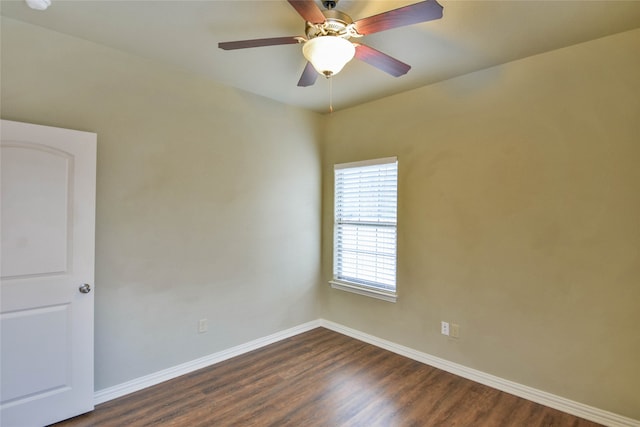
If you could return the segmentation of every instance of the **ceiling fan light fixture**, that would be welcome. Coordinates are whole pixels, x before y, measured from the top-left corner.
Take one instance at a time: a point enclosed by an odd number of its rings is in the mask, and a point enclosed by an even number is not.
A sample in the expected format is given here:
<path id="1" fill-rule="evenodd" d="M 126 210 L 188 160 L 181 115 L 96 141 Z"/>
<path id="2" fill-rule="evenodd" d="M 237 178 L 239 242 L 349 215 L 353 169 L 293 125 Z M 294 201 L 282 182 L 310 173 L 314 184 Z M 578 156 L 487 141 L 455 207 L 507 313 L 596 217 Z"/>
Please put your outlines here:
<path id="1" fill-rule="evenodd" d="M 328 35 L 313 38 L 304 43 L 302 50 L 305 57 L 313 66 L 318 73 L 327 77 L 337 74 L 355 56 L 355 47 L 351 42 L 344 38 L 337 36 L 333 36 Z"/>
<path id="2" fill-rule="evenodd" d="M 25 0 L 27 4 L 31 9 L 38 10 L 42 11 L 47 9 L 51 4 L 51 0 Z"/>

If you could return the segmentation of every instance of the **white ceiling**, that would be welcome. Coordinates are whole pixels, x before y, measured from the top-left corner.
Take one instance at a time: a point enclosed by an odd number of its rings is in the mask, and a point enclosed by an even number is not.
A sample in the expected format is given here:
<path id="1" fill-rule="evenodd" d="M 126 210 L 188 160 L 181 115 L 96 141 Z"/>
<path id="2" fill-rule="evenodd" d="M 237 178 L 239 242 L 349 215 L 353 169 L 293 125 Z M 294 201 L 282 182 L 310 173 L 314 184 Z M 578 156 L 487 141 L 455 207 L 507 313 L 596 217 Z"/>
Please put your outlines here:
<path id="1" fill-rule="evenodd" d="M 151 59 L 171 63 L 219 82 L 288 104 L 320 112 L 327 112 L 329 103 L 329 84 L 324 78 L 319 78 L 313 87 L 302 88 L 295 86 L 305 65 L 300 45 L 286 45 L 226 51 L 217 48 L 217 42 L 269 37 L 304 35 L 304 21 L 285 0 L 135 1 L 55 0 L 48 10 L 40 12 L 29 9 L 22 0 L 1 0 L 0 7 L 2 15 L 88 40 Z M 333 104 L 335 110 L 341 109 L 517 59 L 640 27 L 640 1 L 574 1 L 478 0 L 468 1 L 438 0 L 444 7 L 444 17 L 438 20 L 395 29 L 367 36 L 358 40 L 413 66 L 407 75 L 395 78 L 355 59 L 333 78 Z M 347 13 L 355 20 L 417 2 L 417 0 L 340 0 L 337 9 Z"/>

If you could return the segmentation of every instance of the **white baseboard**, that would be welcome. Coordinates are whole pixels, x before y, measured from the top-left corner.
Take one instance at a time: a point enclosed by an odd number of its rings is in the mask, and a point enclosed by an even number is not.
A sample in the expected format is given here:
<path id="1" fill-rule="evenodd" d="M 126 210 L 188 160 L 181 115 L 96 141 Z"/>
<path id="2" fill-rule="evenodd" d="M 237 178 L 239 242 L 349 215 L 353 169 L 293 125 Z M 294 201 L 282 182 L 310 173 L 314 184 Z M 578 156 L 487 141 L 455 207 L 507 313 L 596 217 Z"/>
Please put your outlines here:
<path id="1" fill-rule="evenodd" d="M 97 405 L 200 369 L 316 328 L 323 327 L 390 351 L 459 376 L 520 397 L 588 420 L 612 427 L 640 427 L 640 421 L 626 417 L 577 402 L 467 367 L 364 333 L 324 319 L 318 319 L 313 321 L 261 338 L 164 370 L 95 392 L 93 401 Z"/>
<path id="2" fill-rule="evenodd" d="M 94 395 L 94 404 L 97 405 L 140 390 L 167 381 L 194 371 L 223 361 L 257 349 L 282 340 L 316 328 L 320 326 L 321 322 L 319 319 L 282 331 L 218 352 L 160 371 L 111 387 L 96 391 Z"/>
<path id="3" fill-rule="evenodd" d="M 320 319 L 320 326 L 387 350 L 420 362 L 482 384 L 570 414 L 611 427 L 640 427 L 640 421 L 629 418 L 577 402 L 511 381 L 458 364 L 364 333 L 324 319 Z"/>

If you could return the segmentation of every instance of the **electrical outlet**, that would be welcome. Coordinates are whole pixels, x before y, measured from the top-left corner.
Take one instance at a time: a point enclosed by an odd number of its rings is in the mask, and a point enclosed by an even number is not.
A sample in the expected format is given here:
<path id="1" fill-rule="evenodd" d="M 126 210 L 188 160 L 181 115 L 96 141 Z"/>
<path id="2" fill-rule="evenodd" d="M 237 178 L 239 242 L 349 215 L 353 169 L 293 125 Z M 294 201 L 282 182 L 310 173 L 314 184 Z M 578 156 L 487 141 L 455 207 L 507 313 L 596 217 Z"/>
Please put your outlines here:
<path id="1" fill-rule="evenodd" d="M 208 330 L 208 321 L 205 317 L 205 319 L 200 319 L 198 322 L 198 333 L 206 333 Z"/>
<path id="2" fill-rule="evenodd" d="M 450 335 L 449 324 L 448 322 L 442 321 L 441 322 L 441 334 L 448 336 Z"/>
<path id="3" fill-rule="evenodd" d="M 451 326 L 450 332 L 450 336 L 454 338 L 459 338 L 460 334 L 460 328 L 459 324 L 452 323 Z"/>

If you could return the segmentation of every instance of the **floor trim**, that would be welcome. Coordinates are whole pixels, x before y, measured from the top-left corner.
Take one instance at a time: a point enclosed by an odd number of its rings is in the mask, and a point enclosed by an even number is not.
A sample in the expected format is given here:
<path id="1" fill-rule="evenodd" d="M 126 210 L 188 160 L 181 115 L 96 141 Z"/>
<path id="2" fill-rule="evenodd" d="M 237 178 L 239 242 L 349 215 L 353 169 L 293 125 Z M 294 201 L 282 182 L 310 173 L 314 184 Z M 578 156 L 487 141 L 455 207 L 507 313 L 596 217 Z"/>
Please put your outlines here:
<path id="1" fill-rule="evenodd" d="M 574 401 L 543 391 L 508 380 L 427 354 L 347 327 L 331 321 L 320 319 L 320 326 L 390 351 L 409 358 L 479 383 L 576 416 L 611 427 L 640 427 L 640 421 L 626 417 Z"/>
<path id="2" fill-rule="evenodd" d="M 289 329 L 282 331 L 206 356 L 126 382 L 100 390 L 96 391 L 94 395 L 94 404 L 97 405 L 123 396 L 195 371 L 260 348 L 265 346 L 316 328 L 321 326 L 321 320 L 317 319 Z"/>
<path id="3" fill-rule="evenodd" d="M 313 329 L 320 326 L 390 351 L 459 376 L 564 412 L 611 427 L 640 427 L 640 421 L 626 417 L 577 402 L 461 365 L 374 336 L 325 319 L 318 319 L 225 350 L 114 386 L 96 391 L 94 395 L 94 403 L 97 405 L 223 361 Z"/>

